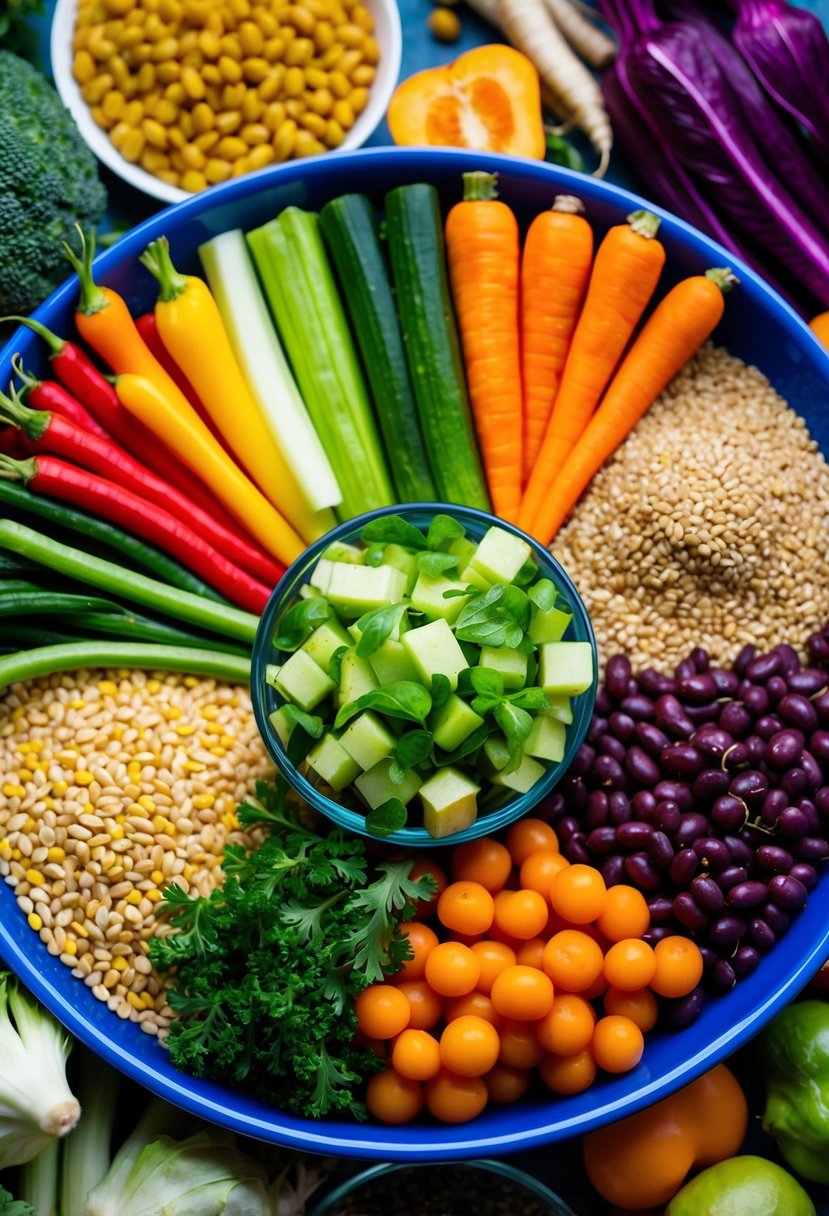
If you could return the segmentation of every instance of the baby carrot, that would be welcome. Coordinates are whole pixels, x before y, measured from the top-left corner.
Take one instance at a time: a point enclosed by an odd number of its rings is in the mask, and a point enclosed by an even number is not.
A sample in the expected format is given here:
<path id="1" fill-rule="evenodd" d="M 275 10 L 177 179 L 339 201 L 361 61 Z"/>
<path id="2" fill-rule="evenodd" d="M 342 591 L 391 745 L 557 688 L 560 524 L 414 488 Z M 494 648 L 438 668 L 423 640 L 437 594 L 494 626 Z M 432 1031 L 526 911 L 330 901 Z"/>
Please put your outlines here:
<path id="1" fill-rule="evenodd" d="M 303 542 L 287 522 L 227 454 L 195 411 L 181 412 L 166 396 L 156 381 L 147 377 L 126 373 L 116 379 L 116 391 L 122 404 L 146 426 L 184 462 L 200 475 L 216 496 L 272 556 L 287 566 L 304 550 Z"/>
<path id="2" fill-rule="evenodd" d="M 524 495 L 518 522 L 524 530 L 533 534 L 535 520 L 558 473 L 587 424 L 615 370 L 619 360 L 654 291 L 666 258 L 664 248 L 655 237 L 660 221 L 648 211 L 637 211 L 628 216 L 628 223 L 611 227 L 601 242 L 593 264 L 585 300 L 572 340 L 543 442 Z"/>
<path id="3" fill-rule="evenodd" d="M 444 225 L 450 284 L 457 313 L 473 416 L 491 499 L 496 515 L 513 522 L 517 518 L 521 495 L 522 396 L 519 345 L 519 238 L 517 220 L 508 205 L 496 200 L 496 175 L 483 172 L 464 173 L 464 199 L 451 208 Z"/>
<path id="4" fill-rule="evenodd" d="M 600 405 L 564 464 L 536 519 L 534 535 L 545 544 L 549 544 L 593 476 L 624 440 L 655 399 L 710 335 L 722 316 L 724 308 L 724 294 L 736 280 L 728 269 L 710 269 L 703 275 L 688 277 L 672 288 L 654 310 L 623 361 Z"/>
<path id="5" fill-rule="evenodd" d="M 583 299 L 593 258 L 593 229 L 580 213 L 584 209 L 580 200 L 570 195 L 560 195 L 555 198 L 552 208 L 536 216 L 527 230 L 521 261 L 521 366 L 524 401 L 523 464 L 524 483 L 528 482 L 540 450 Z"/>

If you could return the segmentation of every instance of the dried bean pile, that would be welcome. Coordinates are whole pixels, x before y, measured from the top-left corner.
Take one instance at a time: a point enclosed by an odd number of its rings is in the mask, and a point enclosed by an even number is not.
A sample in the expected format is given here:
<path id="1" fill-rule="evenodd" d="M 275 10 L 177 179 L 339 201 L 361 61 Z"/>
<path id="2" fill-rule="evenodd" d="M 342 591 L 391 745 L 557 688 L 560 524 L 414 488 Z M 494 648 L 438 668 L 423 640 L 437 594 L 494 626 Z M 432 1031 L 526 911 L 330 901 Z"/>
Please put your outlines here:
<path id="1" fill-rule="evenodd" d="M 705 963 L 704 984 L 672 1010 L 676 1024 L 686 1024 L 700 1011 L 704 989 L 723 993 L 752 971 L 786 931 L 816 885 L 829 850 L 829 628 L 809 637 L 806 666 L 794 648 L 783 643 L 762 654 L 751 644 L 742 650 L 731 667 L 716 666 L 702 647 L 694 648 L 670 675 L 647 667 L 634 676 L 628 657 L 618 654 L 609 659 L 587 739 L 547 808 L 569 861 L 598 864 L 608 885 L 631 883 L 645 893 L 651 910 L 650 942 L 676 932 L 688 932 L 700 943 Z"/>
<path id="2" fill-rule="evenodd" d="M 13 685 L 0 702 L 0 874 L 13 889 L 19 906 L 46 947 L 121 1018 L 138 1022 L 146 1033 L 164 1033 L 171 1017 L 165 985 L 146 958 L 150 938 L 160 927 L 155 912 L 164 886 L 172 884 L 207 895 L 219 879 L 222 855 L 227 841 L 250 842 L 238 829 L 235 807 L 272 768 L 255 727 L 247 688 L 165 673 L 81 671 Z"/>

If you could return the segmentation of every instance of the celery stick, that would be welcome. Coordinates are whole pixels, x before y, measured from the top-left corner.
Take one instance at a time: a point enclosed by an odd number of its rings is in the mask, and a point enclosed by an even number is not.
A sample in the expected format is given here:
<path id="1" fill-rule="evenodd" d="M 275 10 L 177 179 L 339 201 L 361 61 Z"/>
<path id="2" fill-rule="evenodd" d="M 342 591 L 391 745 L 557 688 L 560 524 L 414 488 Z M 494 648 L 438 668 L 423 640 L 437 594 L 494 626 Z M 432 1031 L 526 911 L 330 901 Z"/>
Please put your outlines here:
<path id="1" fill-rule="evenodd" d="M 343 496 L 338 512 L 343 519 L 391 503 L 395 499 L 369 396 L 318 226 L 318 215 L 289 206 L 275 219 L 248 234 L 247 239 L 269 303 L 301 391 L 324 448 L 334 468 Z"/>
<path id="2" fill-rule="evenodd" d="M 326 509 L 338 505 L 342 496 L 335 474 L 312 423 L 279 341 L 241 230 L 236 229 L 222 234 L 201 245 L 198 251 L 210 288 L 215 299 L 235 354 L 270 432 L 310 509 L 318 514 L 319 536 L 335 525 L 333 513 Z"/>

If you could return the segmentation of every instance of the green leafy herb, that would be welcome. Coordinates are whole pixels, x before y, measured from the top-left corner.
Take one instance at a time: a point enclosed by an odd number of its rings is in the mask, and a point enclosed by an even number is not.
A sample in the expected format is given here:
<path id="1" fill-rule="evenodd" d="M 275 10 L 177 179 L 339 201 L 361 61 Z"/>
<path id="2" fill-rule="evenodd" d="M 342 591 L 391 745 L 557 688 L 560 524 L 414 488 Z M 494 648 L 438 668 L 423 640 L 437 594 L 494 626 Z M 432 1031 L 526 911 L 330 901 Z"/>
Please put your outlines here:
<path id="1" fill-rule="evenodd" d="M 305 758 L 313 745 L 316 736 L 307 731 L 301 723 L 297 723 L 291 732 L 285 749 L 288 760 L 295 766 L 299 766 Z"/>
<path id="2" fill-rule="evenodd" d="M 536 712 L 549 708 L 549 700 L 543 689 L 538 686 L 529 686 L 509 695 L 507 699 L 511 704 L 519 708 Z"/>
<path id="3" fill-rule="evenodd" d="M 372 610 L 360 617 L 356 623 L 362 634 L 356 648 L 357 655 L 362 658 L 367 658 L 377 650 L 391 635 L 398 626 L 407 610 L 407 602 L 400 602 Z"/>
<path id="4" fill-rule="evenodd" d="M 327 672 L 330 679 L 337 685 L 340 684 L 342 663 L 343 657 L 350 647 L 343 645 L 334 650 L 329 660 Z"/>
<path id="5" fill-rule="evenodd" d="M 538 566 L 533 558 L 528 558 L 519 571 L 514 580 L 515 585 L 522 588 L 529 586 L 538 575 Z"/>
<path id="6" fill-rule="evenodd" d="M 0 1184 L 0 1216 L 36 1216 L 36 1210 L 30 1203 L 20 1200 L 14 1200 L 12 1195 Z"/>
<path id="7" fill-rule="evenodd" d="M 443 544 L 462 538 L 465 534 L 465 529 L 458 520 L 446 514 L 437 514 L 431 519 L 426 538 L 426 542 L 430 550 L 439 550 Z"/>
<path id="8" fill-rule="evenodd" d="M 362 540 L 375 544 L 390 544 L 395 543 L 416 551 L 427 549 L 427 542 L 421 530 L 400 516 L 391 515 L 383 518 L 372 520 L 365 525 L 360 535 Z"/>
<path id="9" fill-rule="evenodd" d="M 527 592 L 528 598 L 537 608 L 543 611 L 548 611 L 554 607 L 557 599 L 557 589 L 550 579 L 539 579 Z"/>
<path id="10" fill-rule="evenodd" d="M 450 681 L 446 675 L 442 673 L 436 673 L 432 676 L 431 683 L 431 688 L 432 708 L 437 709 L 446 703 L 451 695 L 452 690 Z"/>
<path id="11" fill-rule="evenodd" d="M 451 752 L 435 755 L 435 764 L 437 768 L 458 764 L 461 760 L 474 759 L 484 743 L 493 732 L 493 727 L 485 721 L 481 726 L 477 727 L 458 747 Z"/>
<path id="12" fill-rule="evenodd" d="M 364 551 L 363 564 L 372 567 L 379 567 L 383 562 L 385 551 L 385 545 L 374 545 L 369 547 Z"/>
<path id="13" fill-rule="evenodd" d="M 456 570 L 459 563 L 458 557 L 452 554 L 437 552 L 425 552 L 417 554 L 416 563 L 418 572 L 429 576 L 437 576 L 451 570 Z"/>
<path id="14" fill-rule="evenodd" d="M 504 646 L 517 648 L 529 623 L 530 603 L 526 593 L 516 586 L 498 583 L 483 594 L 475 597 L 462 608 L 455 623 L 455 633 L 458 640 L 496 647 Z"/>
<path id="15" fill-rule="evenodd" d="M 368 813 L 366 817 L 366 826 L 371 833 L 378 837 L 385 837 L 405 827 L 408 817 L 408 812 L 406 806 L 400 799 L 392 797 Z"/>
<path id="16" fill-rule="evenodd" d="M 532 728 L 533 719 L 529 713 L 505 698 L 499 705 L 495 707 L 493 713 L 495 720 L 505 736 L 510 756 L 510 760 L 504 771 L 509 772 L 517 768 L 521 760 L 523 745 L 528 737 Z"/>
<path id="17" fill-rule="evenodd" d="M 573 144 L 562 136 L 557 134 L 552 129 L 547 128 L 545 133 L 546 149 L 544 158 L 547 162 L 560 165 L 580 173 L 585 173 L 585 163 L 581 154 Z"/>
<path id="18" fill-rule="evenodd" d="M 319 739 L 323 732 L 323 721 L 321 717 L 309 713 L 287 701 L 282 707 L 285 718 L 294 726 L 301 726 L 313 739 Z"/>
<path id="19" fill-rule="evenodd" d="M 394 760 L 404 770 L 412 769 L 430 757 L 433 746 L 433 736 L 428 730 L 413 730 L 405 733 L 398 742 L 393 753 Z"/>
<path id="20" fill-rule="evenodd" d="M 360 711 L 367 709 L 375 709 L 389 717 L 423 723 L 432 707 L 432 700 L 429 692 L 420 684 L 414 681 L 400 680 L 370 691 L 341 707 L 335 719 L 334 728 L 338 730 Z"/>
<path id="21" fill-rule="evenodd" d="M 291 651 L 298 649 L 311 633 L 320 625 L 332 617 L 332 610 L 324 596 L 315 595 L 300 600 L 289 608 L 279 623 L 279 631 L 274 640 L 274 645 L 278 650 Z"/>

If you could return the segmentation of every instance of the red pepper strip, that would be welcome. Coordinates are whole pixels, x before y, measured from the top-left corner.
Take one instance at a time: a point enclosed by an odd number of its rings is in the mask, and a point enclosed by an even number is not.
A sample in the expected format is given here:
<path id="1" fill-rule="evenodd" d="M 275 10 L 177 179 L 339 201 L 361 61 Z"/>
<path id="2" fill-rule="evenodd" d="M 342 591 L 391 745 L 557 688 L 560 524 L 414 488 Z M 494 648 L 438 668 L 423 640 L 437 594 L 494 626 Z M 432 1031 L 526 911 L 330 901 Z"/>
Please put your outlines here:
<path id="1" fill-rule="evenodd" d="M 19 428 L 12 426 L 7 426 L 0 430 L 0 452 L 13 457 L 19 457 L 25 454 L 22 448 Z"/>
<path id="2" fill-rule="evenodd" d="M 162 548 L 240 607 L 254 613 L 261 613 L 269 597 L 270 589 L 242 570 L 186 525 L 165 510 L 119 485 L 57 458 L 41 455 L 20 462 L 0 454 L 0 478 L 23 482 L 31 490 L 93 512 Z"/>
<path id="3" fill-rule="evenodd" d="M 226 557 L 257 578 L 274 586 L 284 572 L 284 567 L 235 532 L 229 531 L 174 487 L 169 485 L 108 438 L 101 439 L 59 414 L 43 410 L 30 410 L 15 397 L 9 398 L 0 391 L 0 422 L 7 421 L 20 428 L 24 455 L 48 454 L 62 457 L 105 478 L 115 481 L 180 518 L 187 519 L 192 528 Z"/>
<path id="4" fill-rule="evenodd" d="M 189 380 L 168 351 L 161 338 L 155 314 L 151 312 L 137 317 L 135 323 L 141 336 L 153 355 L 174 381 L 202 420 L 209 428 L 217 440 L 226 448 L 225 441 L 218 431 Z"/>
<path id="5" fill-rule="evenodd" d="M 238 525 L 211 495 L 197 477 L 171 454 L 150 431 L 129 414 L 120 402 L 111 384 L 79 345 L 61 338 L 39 322 L 29 318 L 13 316 L 1 319 L 21 323 L 36 332 L 50 347 L 50 363 L 62 384 L 86 407 L 100 428 L 143 463 L 150 466 L 169 483 L 176 485 L 190 498 L 232 530 L 239 530 Z"/>

